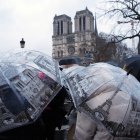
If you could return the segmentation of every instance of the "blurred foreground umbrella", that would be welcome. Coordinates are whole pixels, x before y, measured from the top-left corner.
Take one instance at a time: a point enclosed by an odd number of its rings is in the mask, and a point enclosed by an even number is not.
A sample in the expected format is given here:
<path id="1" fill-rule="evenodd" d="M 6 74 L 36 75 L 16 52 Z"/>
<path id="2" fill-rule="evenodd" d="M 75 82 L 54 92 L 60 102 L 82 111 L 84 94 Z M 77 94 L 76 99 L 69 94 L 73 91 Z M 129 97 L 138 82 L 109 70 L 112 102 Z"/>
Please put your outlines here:
<path id="1" fill-rule="evenodd" d="M 135 55 L 137 56 L 133 56 L 129 58 L 125 59 L 124 64 L 124 69 L 129 73 L 130 73 L 137 78 L 138 81 L 140 81 L 140 55 Z"/>
<path id="2" fill-rule="evenodd" d="M 45 54 L 35 51 L 23 51 L 25 52 L 21 52 L 10 54 L 9 56 L 11 57 L 6 57 L 2 59 L 1 58 L 0 67 L 0 132 L 27 124 L 34 122 L 40 115 L 46 107 L 52 100 L 62 88 L 60 84 L 58 63 Z"/>
<path id="3" fill-rule="evenodd" d="M 98 126 L 99 125 L 104 126 L 112 135 L 116 136 L 120 136 L 124 137 L 129 135 L 129 137 L 135 137 L 136 135 L 140 135 L 140 130 L 139 125 L 140 117 L 136 117 L 140 115 L 140 85 L 138 81 L 131 75 L 127 75 L 126 71 L 125 71 L 118 67 L 113 66 L 109 64 L 102 63 L 98 63 L 89 66 L 85 68 L 81 67 L 73 68 L 75 67 L 69 68 L 70 69 L 64 71 L 68 87 L 73 98 L 76 107 L 80 112 L 83 111 L 93 119 L 94 119 Z M 132 129 L 134 133 L 132 135 Z"/>

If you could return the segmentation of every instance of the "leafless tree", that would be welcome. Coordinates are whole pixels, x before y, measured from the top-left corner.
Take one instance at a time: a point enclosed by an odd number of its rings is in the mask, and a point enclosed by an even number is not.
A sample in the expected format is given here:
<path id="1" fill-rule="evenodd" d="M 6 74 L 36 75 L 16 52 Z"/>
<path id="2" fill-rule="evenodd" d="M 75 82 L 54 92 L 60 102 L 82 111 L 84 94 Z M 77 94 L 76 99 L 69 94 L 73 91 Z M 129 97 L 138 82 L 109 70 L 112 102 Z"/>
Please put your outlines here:
<path id="1" fill-rule="evenodd" d="M 120 30 L 124 28 L 129 26 L 130 28 L 126 31 L 122 33 L 123 32 L 119 32 L 117 39 L 120 39 L 116 41 L 121 41 L 125 39 L 131 39 L 137 37 L 139 37 L 140 39 L 140 0 L 110 0 L 105 2 L 107 3 L 105 4 L 109 4 L 108 5 L 107 9 L 103 9 L 105 15 L 108 15 L 113 18 L 114 17 L 117 19 L 116 24 L 117 22 L 119 27 L 120 25 Z M 130 26 L 126 23 L 130 23 L 131 26 Z"/>
<path id="2" fill-rule="evenodd" d="M 105 62 L 110 61 L 114 61 L 119 64 L 121 64 L 122 61 L 127 57 L 132 56 L 132 52 L 131 49 L 127 48 L 126 44 L 125 44 L 121 42 L 117 42 L 116 44 L 116 39 L 119 40 L 116 36 L 109 34 L 107 34 L 102 32 L 98 35 L 96 47 L 97 53 L 94 54 L 95 60 L 96 62 L 105 61 Z"/>

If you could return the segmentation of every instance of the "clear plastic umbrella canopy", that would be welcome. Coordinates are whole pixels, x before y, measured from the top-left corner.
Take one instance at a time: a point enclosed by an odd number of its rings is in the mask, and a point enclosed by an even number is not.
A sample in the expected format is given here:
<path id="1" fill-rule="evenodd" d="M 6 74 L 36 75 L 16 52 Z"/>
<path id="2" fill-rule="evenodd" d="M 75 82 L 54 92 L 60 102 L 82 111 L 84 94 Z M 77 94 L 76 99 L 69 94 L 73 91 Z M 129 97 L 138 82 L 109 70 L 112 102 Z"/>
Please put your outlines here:
<path id="1" fill-rule="evenodd" d="M 64 71 L 66 79 L 67 85 L 68 86 L 74 102 L 77 109 L 86 113 L 99 125 L 106 127 L 111 134 L 118 137 L 124 137 L 126 136 L 131 137 L 135 137 L 140 134 L 140 83 L 132 75 L 128 75 L 123 69 L 104 63 L 97 63 L 84 68 L 82 67 L 72 67 Z"/>
<path id="2" fill-rule="evenodd" d="M 2 132 L 13 128 L 16 127 L 34 122 L 40 115 L 50 102 L 56 95 L 60 90 L 62 88 L 60 84 L 59 71 L 58 63 L 54 60 L 48 56 L 40 52 L 34 51 L 21 51 L 23 52 L 11 53 L 6 55 L 5 57 L 1 58 L 0 65 L 0 132 Z"/>

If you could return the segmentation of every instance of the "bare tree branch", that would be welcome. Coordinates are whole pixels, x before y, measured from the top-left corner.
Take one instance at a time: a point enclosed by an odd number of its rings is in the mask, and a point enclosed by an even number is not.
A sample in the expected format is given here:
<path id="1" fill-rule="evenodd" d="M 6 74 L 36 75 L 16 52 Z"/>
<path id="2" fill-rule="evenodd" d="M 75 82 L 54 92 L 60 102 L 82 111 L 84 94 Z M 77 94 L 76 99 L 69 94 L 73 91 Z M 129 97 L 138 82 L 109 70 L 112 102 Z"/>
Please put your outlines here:
<path id="1" fill-rule="evenodd" d="M 131 28 L 133 29 L 129 30 L 122 34 L 124 35 L 120 34 L 118 35 L 116 41 L 119 42 L 120 42 L 126 39 L 131 39 L 136 37 L 140 37 L 140 4 L 139 0 L 108 0 L 107 3 L 108 3 L 112 6 L 106 10 L 105 10 L 104 14 L 107 15 L 111 16 L 116 18 L 117 17 L 121 19 L 122 20 L 121 24 L 118 25 L 121 27 L 126 23 L 131 23 L 129 24 L 133 27 Z M 135 35 L 134 33 L 132 34 L 132 30 L 133 30 L 133 32 L 135 31 Z M 134 25 L 137 24 L 137 26 Z M 131 36 L 130 34 L 131 31 Z"/>

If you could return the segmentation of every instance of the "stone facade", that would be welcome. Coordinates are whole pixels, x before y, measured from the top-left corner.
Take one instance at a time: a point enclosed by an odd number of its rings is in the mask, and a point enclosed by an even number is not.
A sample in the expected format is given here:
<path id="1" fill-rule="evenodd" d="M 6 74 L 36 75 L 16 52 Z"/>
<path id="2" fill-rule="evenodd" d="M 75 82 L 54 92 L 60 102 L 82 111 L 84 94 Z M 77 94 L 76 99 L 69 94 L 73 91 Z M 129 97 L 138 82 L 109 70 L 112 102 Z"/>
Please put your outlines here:
<path id="1" fill-rule="evenodd" d="M 96 18 L 94 18 L 93 14 L 87 8 L 84 10 L 76 12 L 76 14 L 74 20 L 74 31 L 73 33 L 71 17 L 64 15 L 56 16 L 55 14 L 53 25 L 53 34 L 52 38 L 53 44 L 52 57 L 55 59 L 61 59 L 65 57 L 77 57 L 84 58 L 87 52 L 93 52 L 96 46 L 97 27 L 96 26 Z"/>

